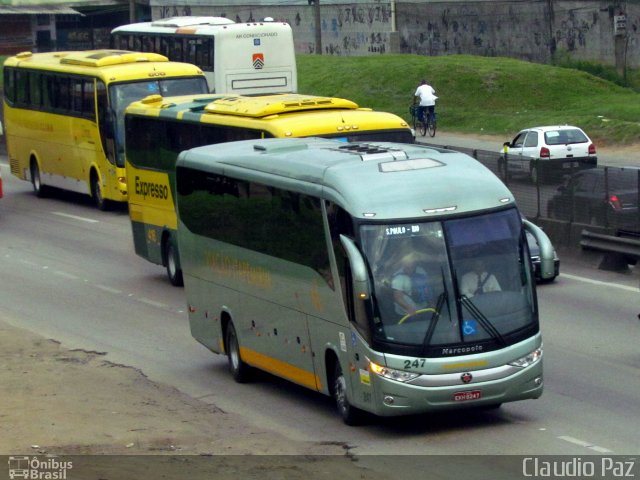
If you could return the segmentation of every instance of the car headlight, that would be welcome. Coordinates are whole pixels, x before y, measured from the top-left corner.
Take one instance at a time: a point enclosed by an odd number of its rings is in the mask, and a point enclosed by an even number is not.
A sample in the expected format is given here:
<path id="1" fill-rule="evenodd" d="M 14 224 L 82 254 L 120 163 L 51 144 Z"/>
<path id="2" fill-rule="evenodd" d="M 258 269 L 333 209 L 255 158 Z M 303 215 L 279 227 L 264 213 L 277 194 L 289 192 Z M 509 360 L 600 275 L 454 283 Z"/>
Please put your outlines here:
<path id="1" fill-rule="evenodd" d="M 523 368 L 531 365 L 535 363 L 541 359 L 543 354 L 543 349 L 541 347 L 524 356 L 512 362 L 507 363 L 510 365 Z"/>
<path id="2" fill-rule="evenodd" d="M 370 360 L 369 365 L 370 371 L 382 377 L 400 382 L 406 382 L 416 378 L 421 374 L 398 370 L 379 365 L 371 361 Z"/>

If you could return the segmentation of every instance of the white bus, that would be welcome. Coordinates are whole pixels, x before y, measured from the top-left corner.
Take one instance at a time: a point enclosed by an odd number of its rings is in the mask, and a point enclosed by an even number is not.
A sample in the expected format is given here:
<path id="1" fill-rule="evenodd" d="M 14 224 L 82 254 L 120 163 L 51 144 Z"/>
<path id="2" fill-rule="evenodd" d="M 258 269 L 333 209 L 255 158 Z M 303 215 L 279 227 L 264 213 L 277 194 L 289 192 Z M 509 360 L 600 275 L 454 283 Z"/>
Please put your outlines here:
<path id="1" fill-rule="evenodd" d="M 333 139 L 285 139 L 246 140 L 182 151 L 177 163 L 176 176 L 179 245 L 192 335 L 210 350 L 228 355 L 230 371 L 238 382 L 245 381 L 253 366 L 335 398 L 339 412 L 347 424 L 356 423 L 362 410 L 386 416 L 468 407 L 495 408 L 505 402 L 538 398 L 543 392 L 542 343 L 534 275 L 524 231 L 531 231 L 541 247 L 542 262 L 553 264 L 553 247 L 543 231 L 521 218 L 512 193 L 493 173 L 465 154 L 413 144 L 383 143 L 345 143 Z"/>
<path id="2" fill-rule="evenodd" d="M 278 93 L 295 93 L 297 89 L 297 72 L 292 30 L 288 23 L 269 21 L 238 23 L 223 17 L 173 17 L 154 21 L 120 26 L 112 30 L 112 45 L 116 48 L 136 51 L 162 53 L 171 60 L 195 64 L 204 71 L 211 91 L 217 93 L 236 93 L 247 95 Z"/>

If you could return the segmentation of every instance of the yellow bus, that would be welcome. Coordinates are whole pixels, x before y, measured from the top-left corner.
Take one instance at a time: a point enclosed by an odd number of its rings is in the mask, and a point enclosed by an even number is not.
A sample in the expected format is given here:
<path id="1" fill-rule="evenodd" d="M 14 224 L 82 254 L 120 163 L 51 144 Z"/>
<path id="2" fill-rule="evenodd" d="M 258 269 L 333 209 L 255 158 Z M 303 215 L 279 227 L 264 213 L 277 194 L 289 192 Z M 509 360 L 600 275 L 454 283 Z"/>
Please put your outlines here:
<path id="1" fill-rule="evenodd" d="M 177 95 L 208 92 L 206 78 L 198 67 L 184 63 L 170 62 L 163 55 L 114 50 L 95 50 L 78 52 L 21 53 L 6 60 L 4 64 L 4 115 L 7 150 L 12 174 L 24 180 L 31 181 L 35 192 L 40 197 L 45 195 L 49 186 L 91 195 L 97 207 L 104 210 L 113 202 L 127 202 L 124 156 L 124 110 L 130 102 L 154 93 Z"/>
<path id="2" fill-rule="evenodd" d="M 393 114 L 359 107 L 356 103 L 346 99 L 296 94 L 253 96 L 221 95 L 197 95 L 168 98 L 156 95 L 131 104 L 125 112 L 126 134 L 126 172 L 129 194 L 129 210 L 136 253 L 151 262 L 165 266 L 171 284 L 182 286 L 182 274 L 177 247 L 176 233 L 177 223 L 175 205 L 175 163 L 180 152 L 198 146 L 248 139 L 299 137 L 320 137 L 335 138 L 345 142 L 362 141 L 390 141 L 414 144 L 414 134 L 405 120 Z"/>

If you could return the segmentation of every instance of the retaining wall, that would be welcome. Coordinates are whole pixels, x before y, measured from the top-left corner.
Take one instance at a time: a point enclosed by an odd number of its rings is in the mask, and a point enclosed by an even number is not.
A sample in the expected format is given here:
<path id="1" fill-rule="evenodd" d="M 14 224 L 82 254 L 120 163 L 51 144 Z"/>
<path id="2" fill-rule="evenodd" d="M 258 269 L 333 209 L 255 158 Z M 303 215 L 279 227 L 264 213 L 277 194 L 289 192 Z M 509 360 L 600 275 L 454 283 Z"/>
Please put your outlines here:
<path id="1" fill-rule="evenodd" d="M 411 53 L 423 55 L 471 54 L 489 56 L 506 56 L 546 64 L 556 52 L 566 53 L 575 59 L 636 68 L 640 66 L 640 3 L 636 1 L 560 0 L 525 1 L 454 0 L 438 2 L 424 1 L 356 1 L 341 3 L 320 1 L 323 55 L 367 55 L 389 53 Z M 263 1 L 256 5 L 213 5 L 213 0 L 190 1 L 188 6 L 177 0 L 151 0 L 153 19 L 177 15 L 206 15 L 225 16 L 240 22 L 256 21 L 269 17 L 292 24 L 297 53 L 315 53 L 315 8 L 312 1 L 269 5 Z M 623 14 L 626 21 L 625 35 L 616 35 L 615 22 Z"/>

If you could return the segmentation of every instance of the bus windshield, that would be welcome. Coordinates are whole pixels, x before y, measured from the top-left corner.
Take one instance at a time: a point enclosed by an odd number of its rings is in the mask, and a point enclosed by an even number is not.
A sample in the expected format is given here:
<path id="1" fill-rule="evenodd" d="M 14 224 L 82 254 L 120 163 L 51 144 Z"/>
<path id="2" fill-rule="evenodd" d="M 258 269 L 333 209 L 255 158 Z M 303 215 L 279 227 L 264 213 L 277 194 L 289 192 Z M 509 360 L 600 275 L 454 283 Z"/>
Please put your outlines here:
<path id="1" fill-rule="evenodd" d="M 177 78 L 158 80 L 154 80 L 112 84 L 109 93 L 112 111 L 115 118 L 117 127 L 116 133 L 117 153 L 117 166 L 124 167 L 124 153 L 125 119 L 124 112 L 127 106 L 134 101 L 140 100 L 150 95 L 175 96 L 193 94 L 207 93 L 208 89 L 205 77 L 182 77 Z"/>
<path id="2" fill-rule="evenodd" d="M 500 212 L 442 221 L 376 225 L 361 225 L 360 232 L 362 246 L 372 275 L 374 304 L 373 313 L 374 337 L 393 352 L 393 345 L 418 348 L 424 356 L 444 355 L 448 351 L 459 353 L 471 345 L 487 344 L 481 350 L 499 349 L 522 339 L 520 334 L 531 335 L 531 328 L 537 328 L 536 304 L 532 294 L 532 277 L 521 219 L 515 208 Z"/>

